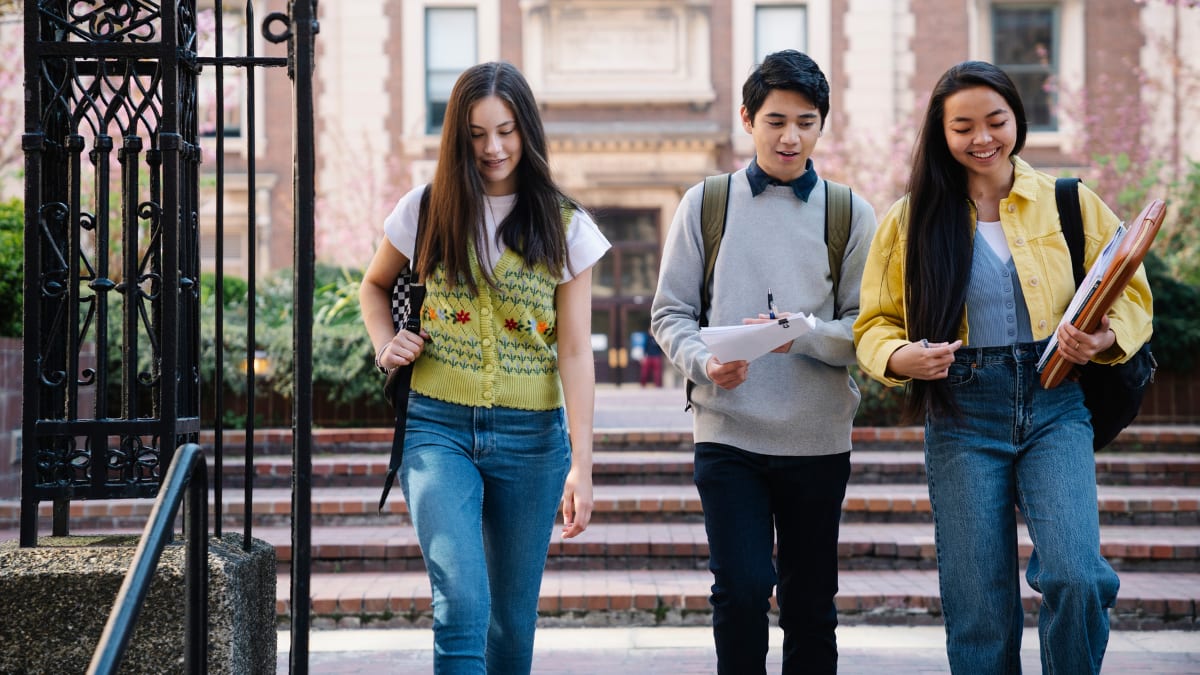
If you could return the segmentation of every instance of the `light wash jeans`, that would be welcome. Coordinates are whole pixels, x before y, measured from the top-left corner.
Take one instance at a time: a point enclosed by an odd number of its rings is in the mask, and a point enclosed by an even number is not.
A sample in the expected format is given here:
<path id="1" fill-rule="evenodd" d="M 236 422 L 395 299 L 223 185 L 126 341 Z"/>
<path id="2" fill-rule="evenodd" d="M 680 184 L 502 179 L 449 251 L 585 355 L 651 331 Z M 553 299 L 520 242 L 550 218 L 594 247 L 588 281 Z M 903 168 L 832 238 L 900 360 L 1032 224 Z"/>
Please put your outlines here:
<path id="1" fill-rule="evenodd" d="M 530 672 L 540 586 L 551 535 L 571 456 L 564 410 L 538 411 L 459 406 L 415 394 L 410 396 L 404 458 L 401 470 L 402 485 L 432 585 L 434 622 L 434 669 L 437 674 L 486 673 L 491 675 L 526 674 Z"/>
<path id="2" fill-rule="evenodd" d="M 1096 478 L 1089 417 L 1078 385 L 1068 381 L 1049 391 L 1039 385 L 1036 363 L 1044 341 L 1004 347 L 961 348 L 949 372 L 949 384 L 962 413 L 958 418 L 926 416 L 926 469 L 936 528 L 937 557 L 949 661 L 953 672 L 973 675 L 1019 673 L 1023 615 L 1020 592 L 1015 507 L 1021 511 L 1034 547 L 1025 576 L 1030 586 L 1043 595 L 1038 620 L 1043 674 L 1064 675 L 1099 673 L 1109 634 L 1108 610 L 1115 604 L 1120 580 L 1100 552 Z"/>

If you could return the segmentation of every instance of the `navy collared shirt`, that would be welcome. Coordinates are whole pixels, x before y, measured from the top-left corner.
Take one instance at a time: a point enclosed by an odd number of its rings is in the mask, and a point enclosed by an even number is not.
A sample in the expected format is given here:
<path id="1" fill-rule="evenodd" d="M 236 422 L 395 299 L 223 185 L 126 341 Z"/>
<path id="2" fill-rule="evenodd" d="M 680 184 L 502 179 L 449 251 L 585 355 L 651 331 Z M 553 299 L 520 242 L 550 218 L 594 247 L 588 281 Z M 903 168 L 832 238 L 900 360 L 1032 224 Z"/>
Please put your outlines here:
<path id="1" fill-rule="evenodd" d="M 818 179 L 811 157 L 806 162 L 806 171 L 800 176 L 788 183 L 780 181 L 766 174 L 758 165 L 756 159 L 752 159 L 746 170 L 747 177 L 753 196 L 757 196 L 762 193 L 767 185 L 789 185 L 797 198 L 806 202 Z"/>

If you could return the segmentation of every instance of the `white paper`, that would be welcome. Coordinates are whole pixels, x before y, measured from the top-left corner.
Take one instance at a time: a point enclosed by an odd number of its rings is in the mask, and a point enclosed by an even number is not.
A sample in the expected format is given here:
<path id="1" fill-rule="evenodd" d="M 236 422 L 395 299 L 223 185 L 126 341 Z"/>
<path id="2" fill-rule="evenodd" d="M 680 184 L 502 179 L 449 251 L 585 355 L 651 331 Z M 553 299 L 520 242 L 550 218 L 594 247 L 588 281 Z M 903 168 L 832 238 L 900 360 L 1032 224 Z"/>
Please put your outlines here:
<path id="1" fill-rule="evenodd" d="M 1057 340 L 1058 328 L 1065 324 L 1072 323 L 1079 315 L 1085 305 L 1095 291 L 1111 264 L 1115 253 L 1126 233 L 1125 223 L 1121 223 L 1093 265 L 1088 271 L 1064 313 L 1037 365 L 1038 372 L 1042 371 L 1057 348 Z"/>
<path id="2" fill-rule="evenodd" d="M 725 363 L 742 360 L 752 360 L 790 341 L 807 333 L 816 328 L 816 320 L 813 316 L 800 313 L 797 313 L 763 323 L 710 327 L 701 327 L 700 337 L 720 362 Z"/>

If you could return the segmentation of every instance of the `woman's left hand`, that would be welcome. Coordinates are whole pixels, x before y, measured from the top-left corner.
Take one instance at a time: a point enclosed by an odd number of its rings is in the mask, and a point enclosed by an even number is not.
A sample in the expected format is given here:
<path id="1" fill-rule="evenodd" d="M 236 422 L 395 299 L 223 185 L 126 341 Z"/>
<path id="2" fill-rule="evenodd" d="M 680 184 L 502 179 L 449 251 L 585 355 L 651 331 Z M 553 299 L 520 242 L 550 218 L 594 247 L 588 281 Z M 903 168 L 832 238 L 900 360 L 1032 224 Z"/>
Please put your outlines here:
<path id="1" fill-rule="evenodd" d="M 563 539 L 572 538 L 582 533 L 589 526 L 594 506 L 593 491 L 591 472 L 580 467 L 572 466 L 565 481 L 562 500 L 563 525 L 562 534 Z"/>
<path id="2" fill-rule="evenodd" d="M 1080 365 L 1086 364 L 1098 354 L 1110 348 L 1115 342 L 1115 333 L 1111 330 L 1108 316 L 1103 316 L 1099 325 L 1093 333 L 1085 333 L 1068 322 L 1059 327 L 1057 334 L 1059 352 L 1068 362 Z"/>

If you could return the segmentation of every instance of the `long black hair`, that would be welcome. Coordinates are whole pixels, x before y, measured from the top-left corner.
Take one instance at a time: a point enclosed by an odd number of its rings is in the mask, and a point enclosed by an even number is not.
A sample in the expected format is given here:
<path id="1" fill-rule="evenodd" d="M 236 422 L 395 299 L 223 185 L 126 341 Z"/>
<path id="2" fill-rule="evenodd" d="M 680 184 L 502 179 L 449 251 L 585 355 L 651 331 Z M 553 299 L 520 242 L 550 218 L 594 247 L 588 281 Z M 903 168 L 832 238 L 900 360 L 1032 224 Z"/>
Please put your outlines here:
<path id="1" fill-rule="evenodd" d="M 472 295 L 477 294 L 479 280 L 471 274 L 467 246 L 473 246 L 478 260 L 485 260 L 485 231 L 480 225 L 484 208 L 485 187 L 476 166 L 474 149 L 470 132 L 470 114 L 474 105 L 484 98 L 495 95 L 511 108 L 522 142 L 521 158 L 516 169 L 518 192 L 513 210 L 498 227 L 498 238 L 522 257 L 528 267 L 544 264 L 557 275 L 568 262 L 566 235 L 562 220 L 562 205 L 569 201 L 552 179 L 549 167 L 546 138 L 539 111 L 530 87 L 518 68 L 506 62 L 489 62 L 470 67 L 460 75 L 453 88 L 446 109 L 438 164 L 430 192 L 427 227 L 423 227 L 417 255 L 419 271 L 422 278 L 432 273 L 443 262 L 449 284 L 466 283 Z M 494 280 L 485 265 L 479 265 L 483 281 L 494 287 Z"/>
<path id="2" fill-rule="evenodd" d="M 1008 75 L 998 67 L 982 61 L 966 61 L 953 66 L 942 75 L 933 90 L 914 150 L 905 217 L 908 227 L 904 280 L 907 330 L 910 337 L 949 342 L 956 339 L 963 319 L 966 292 L 972 264 L 972 230 L 967 226 L 970 211 L 966 168 L 952 156 L 946 140 L 944 122 L 945 102 L 951 95 L 968 88 L 986 87 L 1000 95 L 1012 111 L 1016 122 L 1017 132 L 1013 156 L 1023 148 L 1027 133 L 1027 120 L 1018 90 Z M 907 419 L 915 419 L 931 407 L 938 412 L 955 411 L 945 380 L 913 380 L 908 387 L 904 410 Z"/>

